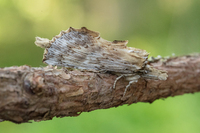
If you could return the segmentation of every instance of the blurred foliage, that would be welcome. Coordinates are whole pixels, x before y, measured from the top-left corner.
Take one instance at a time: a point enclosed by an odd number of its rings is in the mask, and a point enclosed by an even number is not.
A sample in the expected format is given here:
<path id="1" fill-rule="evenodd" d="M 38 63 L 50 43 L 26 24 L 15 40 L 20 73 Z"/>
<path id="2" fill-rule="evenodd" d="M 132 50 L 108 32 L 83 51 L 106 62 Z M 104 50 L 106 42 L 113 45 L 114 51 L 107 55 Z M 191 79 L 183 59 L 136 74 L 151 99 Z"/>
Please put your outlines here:
<path id="1" fill-rule="evenodd" d="M 79 28 L 83 26 L 95 31 L 99 31 L 104 39 L 111 40 L 129 40 L 129 46 L 147 50 L 151 56 L 167 56 L 173 53 L 177 55 L 182 55 L 196 52 L 200 52 L 200 7 L 200 0 L 150 0 L 152 1 L 144 0 L 75 0 L 0 0 L 0 67 L 27 65 L 38 67 L 39 66 L 45 66 L 42 62 L 43 49 L 34 46 L 35 36 L 45 37 L 50 39 L 62 30 L 66 30 L 71 26 L 75 28 Z M 200 95 L 198 94 L 187 94 L 183 96 L 178 96 L 174 98 L 168 98 L 164 101 L 158 100 L 152 104 L 144 103 L 139 103 L 128 106 L 124 106 L 110 109 L 93 111 L 89 113 L 83 113 L 77 117 L 54 118 L 50 121 L 29 123 L 18 125 L 8 122 L 0 123 L 0 128 L 1 132 L 13 132 L 17 133 L 34 132 L 42 133 L 47 132 L 77 132 L 86 133 L 93 132 L 98 133 L 102 132 L 106 133 L 111 132 L 119 133 L 124 132 L 137 132 L 144 133 L 148 132 L 175 133 L 195 133 L 200 131 L 200 117 L 199 113 L 200 109 L 198 102 L 200 99 Z"/>

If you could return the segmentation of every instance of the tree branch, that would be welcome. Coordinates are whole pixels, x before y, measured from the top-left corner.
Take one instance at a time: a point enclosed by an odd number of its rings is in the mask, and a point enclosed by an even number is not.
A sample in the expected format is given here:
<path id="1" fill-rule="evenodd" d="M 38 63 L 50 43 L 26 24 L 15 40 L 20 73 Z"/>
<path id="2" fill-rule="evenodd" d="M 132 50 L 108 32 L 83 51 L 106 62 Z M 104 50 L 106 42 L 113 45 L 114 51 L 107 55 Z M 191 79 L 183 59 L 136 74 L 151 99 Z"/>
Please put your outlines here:
<path id="1" fill-rule="evenodd" d="M 125 96 L 123 98 L 123 95 L 125 88 L 128 83 L 125 78 L 121 78 L 117 83 L 115 88 L 113 88 L 113 84 L 117 76 L 117 75 L 77 71 L 79 70 L 68 71 L 61 69 L 56 69 L 52 67 L 39 68 L 35 68 L 27 66 L 0 68 L 0 120 L 2 121 L 6 120 L 18 123 L 28 122 L 30 120 L 48 120 L 54 117 L 77 116 L 82 112 L 87 112 L 98 109 L 104 109 L 119 106 L 125 104 L 130 104 L 140 102 L 149 102 L 151 103 L 157 99 L 169 97 L 170 96 L 181 95 L 185 93 L 192 93 L 200 91 L 200 54 L 196 55 L 191 55 L 160 60 L 155 60 L 150 63 L 151 66 L 158 69 L 164 70 L 168 72 L 168 79 L 164 81 L 150 79 L 146 80 L 141 78 L 137 83 L 133 83 L 127 91 Z"/>

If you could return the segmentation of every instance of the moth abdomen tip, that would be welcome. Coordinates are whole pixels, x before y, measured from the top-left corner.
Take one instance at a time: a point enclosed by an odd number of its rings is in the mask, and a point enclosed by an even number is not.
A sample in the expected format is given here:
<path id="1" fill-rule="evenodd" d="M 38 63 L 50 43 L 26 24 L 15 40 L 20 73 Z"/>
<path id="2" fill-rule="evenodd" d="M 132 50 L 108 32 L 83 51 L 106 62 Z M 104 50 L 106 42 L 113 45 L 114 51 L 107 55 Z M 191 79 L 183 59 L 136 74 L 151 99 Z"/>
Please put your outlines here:
<path id="1" fill-rule="evenodd" d="M 35 44 L 40 47 L 42 48 L 46 48 L 50 47 L 50 40 L 46 38 L 36 37 L 35 40 L 36 38 Z"/>

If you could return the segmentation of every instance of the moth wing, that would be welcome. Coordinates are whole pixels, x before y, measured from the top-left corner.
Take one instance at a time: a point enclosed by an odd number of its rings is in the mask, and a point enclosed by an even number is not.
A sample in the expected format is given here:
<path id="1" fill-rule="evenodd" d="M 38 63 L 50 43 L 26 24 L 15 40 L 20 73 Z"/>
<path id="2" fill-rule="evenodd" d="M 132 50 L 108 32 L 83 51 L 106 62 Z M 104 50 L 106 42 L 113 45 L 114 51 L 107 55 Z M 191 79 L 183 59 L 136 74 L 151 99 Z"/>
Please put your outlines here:
<path id="1" fill-rule="evenodd" d="M 100 37 L 98 32 L 92 31 L 84 27 L 80 29 L 75 29 L 70 27 L 67 31 L 63 31 L 47 43 L 47 39 L 36 39 L 36 45 L 45 48 L 45 54 L 44 52 L 43 62 L 52 65 L 66 67 L 70 67 L 85 70 L 103 71 L 125 73 L 130 73 L 135 72 L 145 67 L 148 57 L 148 53 L 144 50 L 128 47 L 126 45 L 129 41 L 115 41 L 111 42 L 103 39 Z"/>

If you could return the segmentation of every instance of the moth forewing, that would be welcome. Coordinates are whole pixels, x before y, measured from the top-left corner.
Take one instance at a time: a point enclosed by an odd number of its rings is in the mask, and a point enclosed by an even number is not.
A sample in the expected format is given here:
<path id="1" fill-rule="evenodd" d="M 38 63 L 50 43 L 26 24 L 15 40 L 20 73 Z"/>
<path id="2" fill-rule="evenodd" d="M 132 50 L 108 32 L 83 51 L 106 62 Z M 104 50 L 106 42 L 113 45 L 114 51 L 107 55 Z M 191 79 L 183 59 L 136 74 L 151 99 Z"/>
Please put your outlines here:
<path id="1" fill-rule="evenodd" d="M 47 53 L 46 51 L 44 54 L 43 62 L 51 65 L 55 65 L 65 67 L 73 67 L 79 69 L 88 70 L 88 69 L 97 71 L 112 72 L 128 73 L 132 73 L 137 71 L 141 69 L 145 66 L 147 58 L 148 58 L 148 53 L 144 50 L 128 47 L 126 45 L 129 41 L 116 41 L 116 40 L 112 42 L 105 40 L 100 37 L 98 32 L 96 32 L 89 30 L 84 27 L 80 29 L 75 29 L 70 27 L 67 31 L 63 31 L 55 37 L 48 43 L 47 39 L 36 38 L 36 45 L 46 49 Z"/>

